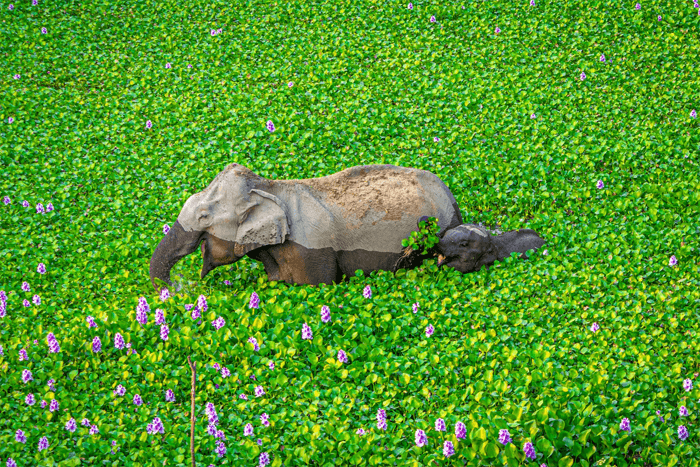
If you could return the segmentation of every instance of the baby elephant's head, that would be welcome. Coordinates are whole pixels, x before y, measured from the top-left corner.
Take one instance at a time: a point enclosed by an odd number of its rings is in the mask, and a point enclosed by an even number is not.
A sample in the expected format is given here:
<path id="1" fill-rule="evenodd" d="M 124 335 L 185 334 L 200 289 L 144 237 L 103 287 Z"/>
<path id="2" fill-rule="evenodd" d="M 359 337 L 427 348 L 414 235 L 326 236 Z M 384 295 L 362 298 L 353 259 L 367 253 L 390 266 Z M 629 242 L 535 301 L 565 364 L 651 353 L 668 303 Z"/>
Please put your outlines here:
<path id="1" fill-rule="evenodd" d="M 481 266 L 490 262 L 492 264 L 496 259 L 492 238 L 486 230 L 481 227 L 470 224 L 463 224 L 447 231 L 438 244 L 438 266 L 446 266 L 451 267 L 463 273 L 478 271 Z"/>
<path id="2" fill-rule="evenodd" d="M 463 224 L 447 231 L 438 244 L 438 266 L 448 266 L 465 273 L 478 271 L 483 266 L 489 267 L 496 261 L 501 261 L 514 252 L 522 253 L 521 258 L 526 258 L 525 253 L 529 250 L 538 250 L 545 242 L 536 232 L 530 229 L 522 229 L 515 231 L 510 231 L 497 236 L 492 236 L 482 227 L 471 224 Z"/>

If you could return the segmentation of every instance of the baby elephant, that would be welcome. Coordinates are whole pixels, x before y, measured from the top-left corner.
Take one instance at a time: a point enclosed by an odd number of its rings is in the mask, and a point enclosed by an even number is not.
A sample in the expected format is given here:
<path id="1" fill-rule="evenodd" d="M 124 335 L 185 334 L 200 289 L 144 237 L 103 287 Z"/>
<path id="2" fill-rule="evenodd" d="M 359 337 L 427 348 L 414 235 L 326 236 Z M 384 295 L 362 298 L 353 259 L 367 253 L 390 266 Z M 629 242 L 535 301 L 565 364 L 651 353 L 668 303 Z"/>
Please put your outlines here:
<path id="1" fill-rule="evenodd" d="M 501 261 L 514 252 L 522 253 L 521 258 L 528 258 L 525 254 L 527 250 L 540 248 L 545 242 L 536 232 L 530 229 L 523 229 L 507 232 L 500 235 L 492 236 L 482 227 L 472 224 L 462 224 L 454 228 L 447 230 L 440 240 L 437 246 L 438 254 L 438 266 L 449 266 L 463 273 L 476 272 L 483 266 L 489 267 L 496 261 Z"/>

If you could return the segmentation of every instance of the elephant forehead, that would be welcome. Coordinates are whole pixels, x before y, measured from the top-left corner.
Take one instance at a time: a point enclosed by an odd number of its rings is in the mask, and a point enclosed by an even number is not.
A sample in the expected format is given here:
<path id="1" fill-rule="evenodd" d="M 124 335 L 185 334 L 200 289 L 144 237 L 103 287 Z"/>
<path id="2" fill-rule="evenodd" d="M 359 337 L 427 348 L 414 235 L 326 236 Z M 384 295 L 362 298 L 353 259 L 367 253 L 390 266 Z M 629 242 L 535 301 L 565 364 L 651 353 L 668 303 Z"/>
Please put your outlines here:
<path id="1" fill-rule="evenodd" d="M 473 232 L 483 237 L 488 237 L 488 233 L 483 229 L 477 226 L 467 224 L 463 224 L 453 229 L 456 231 L 455 234 L 461 233 L 466 234 Z"/>

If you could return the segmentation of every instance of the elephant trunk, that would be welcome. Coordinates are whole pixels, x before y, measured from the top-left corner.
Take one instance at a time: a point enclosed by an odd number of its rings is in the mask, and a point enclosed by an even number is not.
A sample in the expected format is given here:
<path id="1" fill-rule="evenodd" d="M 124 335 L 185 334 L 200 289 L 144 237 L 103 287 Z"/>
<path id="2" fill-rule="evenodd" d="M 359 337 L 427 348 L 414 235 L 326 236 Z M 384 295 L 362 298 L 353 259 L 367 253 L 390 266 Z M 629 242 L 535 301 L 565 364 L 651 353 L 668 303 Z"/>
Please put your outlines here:
<path id="1" fill-rule="evenodd" d="M 177 262 L 184 257 L 194 252 L 197 248 L 205 232 L 199 231 L 186 232 L 177 220 L 168 233 L 161 241 L 154 252 L 150 261 L 150 267 L 149 271 L 152 284 L 157 291 L 159 288 L 155 280 L 159 279 L 170 285 L 172 284 L 170 280 L 170 271 Z"/>

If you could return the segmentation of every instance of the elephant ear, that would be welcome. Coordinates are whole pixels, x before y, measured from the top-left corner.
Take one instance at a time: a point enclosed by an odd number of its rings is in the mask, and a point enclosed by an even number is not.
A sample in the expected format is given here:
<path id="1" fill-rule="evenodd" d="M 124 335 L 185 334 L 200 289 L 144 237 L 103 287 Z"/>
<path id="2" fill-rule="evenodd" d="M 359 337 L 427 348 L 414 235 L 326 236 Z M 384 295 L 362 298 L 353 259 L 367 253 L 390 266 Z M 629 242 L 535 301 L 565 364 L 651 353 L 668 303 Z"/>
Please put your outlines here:
<path id="1" fill-rule="evenodd" d="M 269 245 L 282 244 L 286 239 L 290 230 L 287 216 L 280 199 L 269 193 L 256 189 L 251 189 L 249 193 L 250 199 L 246 210 L 242 217 L 237 229 L 234 252 L 235 256 L 243 256 L 253 249 Z"/>

